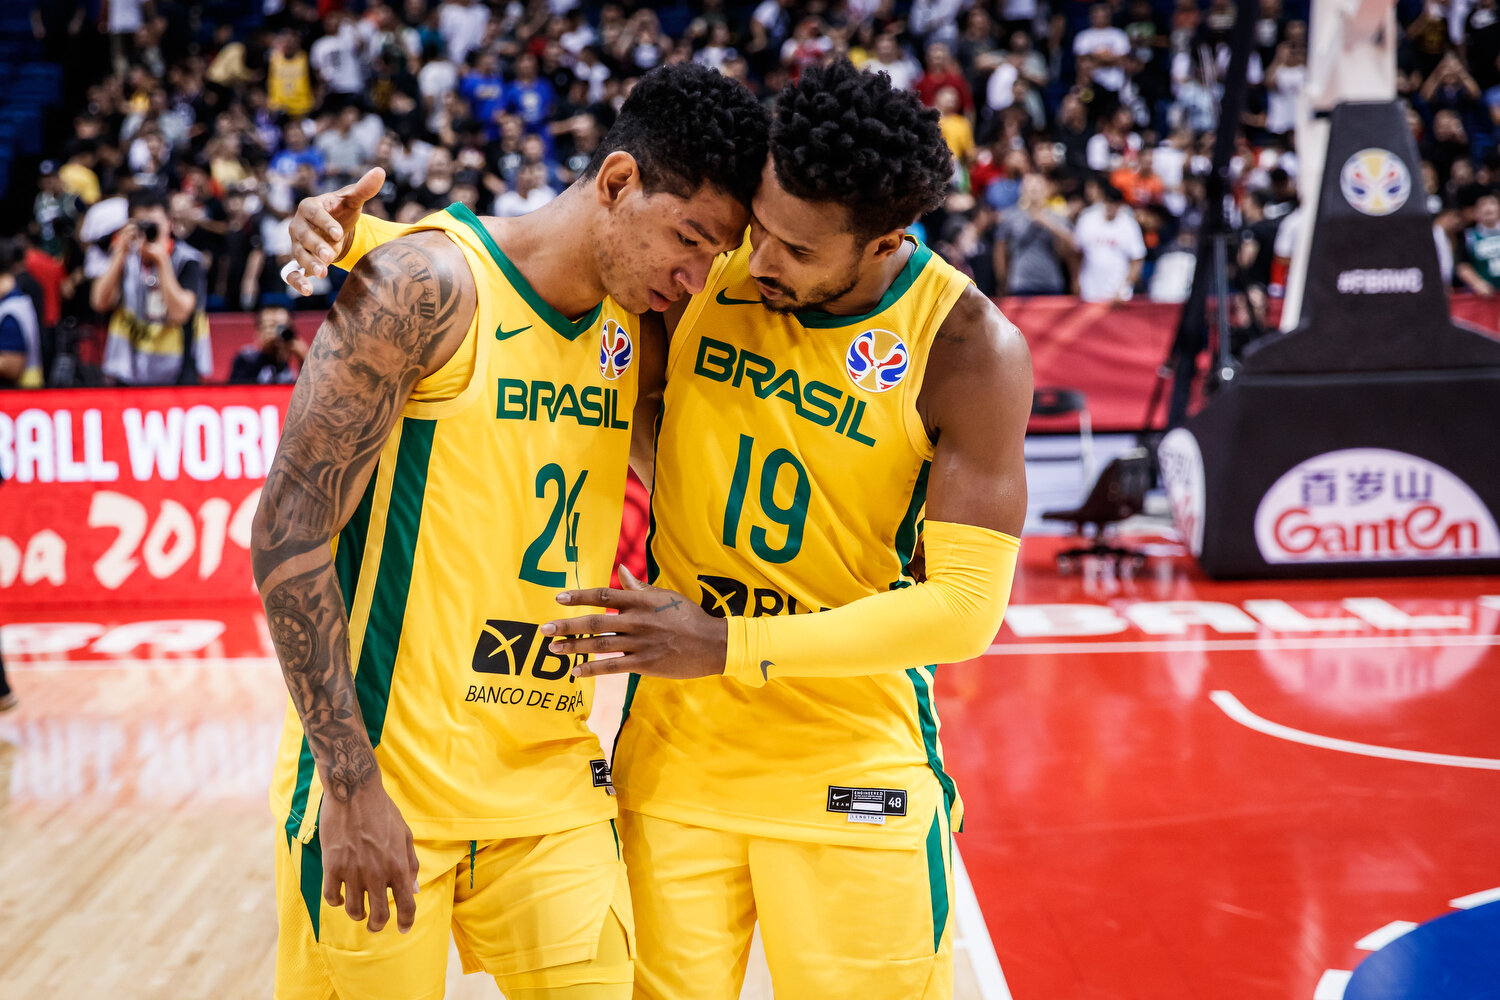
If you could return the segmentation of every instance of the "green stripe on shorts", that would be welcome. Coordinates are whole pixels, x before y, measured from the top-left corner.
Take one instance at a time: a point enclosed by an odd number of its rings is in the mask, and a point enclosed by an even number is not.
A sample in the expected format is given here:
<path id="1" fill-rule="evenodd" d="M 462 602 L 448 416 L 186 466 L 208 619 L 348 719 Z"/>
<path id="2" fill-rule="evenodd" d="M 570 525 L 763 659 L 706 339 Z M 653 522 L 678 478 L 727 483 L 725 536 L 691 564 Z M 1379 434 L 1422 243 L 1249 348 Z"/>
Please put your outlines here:
<path id="1" fill-rule="evenodd" d="M 949 902 L 942 830 L 939 814 L 935 814 L 933 822 L 926 839 L 927 858 L 934 931 L 934 954 L 938 952 L 949 911 Z"/>

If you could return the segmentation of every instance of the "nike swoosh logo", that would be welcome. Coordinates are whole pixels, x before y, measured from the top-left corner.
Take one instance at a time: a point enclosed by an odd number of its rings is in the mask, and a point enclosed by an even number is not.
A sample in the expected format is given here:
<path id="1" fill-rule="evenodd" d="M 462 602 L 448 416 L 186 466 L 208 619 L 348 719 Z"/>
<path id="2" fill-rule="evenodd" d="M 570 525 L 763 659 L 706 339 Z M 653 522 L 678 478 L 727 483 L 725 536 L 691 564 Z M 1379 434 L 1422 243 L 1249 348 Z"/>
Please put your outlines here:
<path id="1" fill-rule="evenodd" d="M 510 331 L 504 331 L 503 324 L 497 327 L 495 335 L 497 341 L 503 341 L 531 329 L 531 325 L 524 326 Z"/>
<path id="2" fill-rule="evenodd" d="M 715 301 L 722 305 L 758 305 L 762 304 L 762 299 L 742 299 L 730 298 L 722 289 L 716 296 Z"/>
<path id="3" fill-rule="evenodd" d="M 763 680 L 768 680 L 768 668 L 775 665 L 773 661 L 766 660 L 762 660 L 760 666 L 763 676 Z"/>

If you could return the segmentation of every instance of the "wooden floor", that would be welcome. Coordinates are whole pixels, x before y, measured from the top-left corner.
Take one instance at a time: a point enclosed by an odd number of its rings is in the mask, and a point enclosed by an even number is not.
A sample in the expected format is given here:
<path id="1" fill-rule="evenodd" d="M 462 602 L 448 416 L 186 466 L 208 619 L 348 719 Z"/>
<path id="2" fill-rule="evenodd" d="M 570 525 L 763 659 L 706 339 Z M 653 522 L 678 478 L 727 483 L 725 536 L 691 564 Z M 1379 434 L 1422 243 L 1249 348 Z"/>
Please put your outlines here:
<path id="1" fill-rule="evenodd" d="M 936 689 L 945 755 L 967 803 L 957 897 L 957 1000 L 1500 1000 L 1500 878 L 1496 874 L 1500 760 L 1500 576 L 1220 582 L 1204 580 L 1177 546 L 1150 543 L 1151 561 L 1140 573 L 1059 575 L 1051 557 L 1059 541 L 1029 537 L 1004 628 L 984 657 L 941 669 Z M 274 825 L 265 796 L 286 696 L 259 615 L 244 607 L 82 611 L 6 617 L 0 636 L 22 706 L 0 717 L 0 1000 L 188 1000 L 270 996 L 275 933 L 271 876 Z M 452 964 L 451 998 L 496 998 L 495 985 Z M 601 684 L 595 709 L 607 745 L 619 713 L 620 687 Z M 744 996 L 771 996 L 763 962 L 753 962 Z"/>
<path id="2" fill-rule="evenodd" d="M 22 698 L 21 707 L 0 720 L 0 999 L 232 1000 L 270 997 L 276 932 L 272 878 L 273 825 L 265 796 L 285 695 L 279 671 L 270 659 L 241 657 L 72 661 L 9 657 L 13 684 Z M 455 953 L 450 955 L 448 996 L 460 1000 L 501 997 L 493 981 L 481 975 L 462 976 Z M 600 683 L 595 712 L 609 746 L 624 687 L 608 677 Z M 759 1000 L 773 995 L 758 938 L 742 996 Z M 960 1000 L 981 998 L 964 951 Z"/>

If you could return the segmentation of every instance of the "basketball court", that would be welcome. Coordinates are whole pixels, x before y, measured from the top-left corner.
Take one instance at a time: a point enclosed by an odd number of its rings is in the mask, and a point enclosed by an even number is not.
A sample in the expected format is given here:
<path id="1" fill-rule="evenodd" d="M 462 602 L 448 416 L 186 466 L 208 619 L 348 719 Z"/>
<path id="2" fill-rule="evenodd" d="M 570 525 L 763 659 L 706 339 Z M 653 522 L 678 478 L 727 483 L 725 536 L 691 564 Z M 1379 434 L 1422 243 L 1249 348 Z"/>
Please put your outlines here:
<path id="1" fill-rule="evenodd" d="M 1063 578 L 1051 561 L 1060 539 L 1030 537 L 1006 626 L 985 657 L 938 671 L 944 747 L 969 809 L 960 848 L 958 995 L 962 1000 L 1192 997 L 1312 1000 L 1499 996 L 1500 879 L 1494 830 L 1500 827 L 1500 738 L 1493 723 L 1500 698 L 1500 576 L 1232 584 L 1205 581 L 1173 541 L 1138 539 L 1152 555 L 1144 570 L 1124 580 L 1098 563 Z M 0 720 L 0 907 L 9 915 L 0 942 L 0 981 L 7 997 L 223 998 L 268 996 L 275 934 L 270 864 L 274 826 L 264 797 L 286 695 L 257 604 L 35 614 L 5 623 L 3 643 L 22 706 Z M 619 715 L 620 687 L 601 683 L 594 720 L 607 737 Z M 450 997 L 497 997 L 490 980 L 459 976 L 452 965 Z M 744 996 L 772 995 L 757 957 Z"/>

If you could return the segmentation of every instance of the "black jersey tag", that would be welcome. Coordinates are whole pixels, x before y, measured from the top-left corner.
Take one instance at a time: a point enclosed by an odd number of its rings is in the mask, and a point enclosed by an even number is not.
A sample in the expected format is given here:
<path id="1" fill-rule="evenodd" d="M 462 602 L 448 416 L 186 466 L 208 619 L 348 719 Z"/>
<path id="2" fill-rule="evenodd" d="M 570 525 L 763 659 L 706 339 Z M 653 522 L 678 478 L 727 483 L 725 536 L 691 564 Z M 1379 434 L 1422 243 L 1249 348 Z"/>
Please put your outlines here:
<path id="1" fill-rule="evenodd" d="M 855 815 L 878 816 L 906 816 L 908 795 L 905 790 L 877 788 L 858 788 L 842 786 L 828 786 L 827 811 Z"/>

